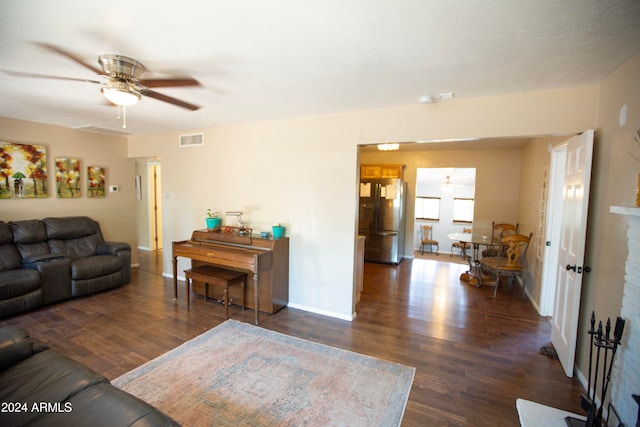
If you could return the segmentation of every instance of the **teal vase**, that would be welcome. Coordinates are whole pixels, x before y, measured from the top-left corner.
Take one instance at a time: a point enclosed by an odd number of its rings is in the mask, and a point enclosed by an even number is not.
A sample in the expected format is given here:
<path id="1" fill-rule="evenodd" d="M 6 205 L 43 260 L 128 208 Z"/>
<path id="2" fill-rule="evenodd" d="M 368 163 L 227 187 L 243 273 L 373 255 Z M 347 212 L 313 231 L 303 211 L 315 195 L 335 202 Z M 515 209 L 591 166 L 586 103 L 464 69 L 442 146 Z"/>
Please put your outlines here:
<path id="1" fill-rule="evenodd" d="M 221 223 L 221 218 L 206 218 L 206 225 L 208 230 L 213 230 L 220 227 Z"/>
<path id="2" fill-rule="evenodd" d="M 272 230 L 274 239 L 279 239 L 283 237 L 284 235 L 285 227 L 283 226 L 272 226 Z"/>

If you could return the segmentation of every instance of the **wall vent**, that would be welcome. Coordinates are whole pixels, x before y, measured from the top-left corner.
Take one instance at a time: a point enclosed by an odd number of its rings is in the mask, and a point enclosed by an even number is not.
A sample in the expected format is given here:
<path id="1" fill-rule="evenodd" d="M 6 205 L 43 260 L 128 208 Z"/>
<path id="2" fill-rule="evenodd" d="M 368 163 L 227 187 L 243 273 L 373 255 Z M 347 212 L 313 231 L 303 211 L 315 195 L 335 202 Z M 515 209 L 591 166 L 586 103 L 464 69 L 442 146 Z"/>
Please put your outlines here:
<path id="1" fill-rule="evenodd" d="M 196 134 L 192 134 L 180 135 L 179 140 L 179 147 L 187 147 L 200 146 L 204 144 L 203 137 L 203 133 L 198 133 Z"/>
<path id="2" fill-rule="evenodd" d="M 106 128 L 96 126 L 92 125 L 84 125 L 80 126 L 74 127 L 72 129 L 85 131 L 103 134 L 110 135 L 118 136 L 122 136 L 131 135 L 131 133 L 123 131 Z"/>

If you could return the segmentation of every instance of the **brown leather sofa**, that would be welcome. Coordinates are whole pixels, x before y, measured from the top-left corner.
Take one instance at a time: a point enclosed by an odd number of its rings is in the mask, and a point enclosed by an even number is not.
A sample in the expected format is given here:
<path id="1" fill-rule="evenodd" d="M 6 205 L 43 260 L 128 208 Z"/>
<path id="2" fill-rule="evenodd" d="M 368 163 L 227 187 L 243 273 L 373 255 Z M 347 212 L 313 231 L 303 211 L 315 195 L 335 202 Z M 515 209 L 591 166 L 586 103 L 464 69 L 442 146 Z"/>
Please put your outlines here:
<path id="1" fill-rule="evenodd" d="M 50 218 L 8 222 L 0 222 L 0 318 L 4 318 L 51 303 L 107 290 L 129 283 L 131 275 L 131 248 L 127 243 L 117 242 L 106 242 L 103 237 L 98 222 L 85 216 Z"/>
<path id="2" fill-rule="evenodd" d="M 0 328 L 0 402 L 3 406 L 0 410 L 0 426 L 75 426 L 108 427 L 131 426 L 141 427 L 164 426 L 180 426 L 177 422 L 147 403 L 111 385 L 107 379 L 79 363 L 49 348 L 41 342 L 30 337 L 25 330 L 11 328 Z"/>

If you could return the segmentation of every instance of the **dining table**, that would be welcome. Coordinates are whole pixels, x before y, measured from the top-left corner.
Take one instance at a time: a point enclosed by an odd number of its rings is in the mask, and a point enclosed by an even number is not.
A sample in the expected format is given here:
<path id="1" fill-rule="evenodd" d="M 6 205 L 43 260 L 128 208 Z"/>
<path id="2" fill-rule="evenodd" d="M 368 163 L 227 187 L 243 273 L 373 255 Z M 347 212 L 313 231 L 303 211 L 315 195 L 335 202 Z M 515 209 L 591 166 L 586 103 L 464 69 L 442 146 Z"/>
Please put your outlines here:
<path id="1" fill-rule="evenodd" d="M 480 276 L 481 272 L 480 261 L 480 246 L 490 246 L 499 245 L 500 243 L 498 239 L 491 239 L 491 236 L 487 235 L 472 233 L 452 233 L 447 235 L 447 238 L 453 241 L 457 241 L 471 246 L 471 250 L 467 255 L 466 251 L 463 251 L 463 258 L 469 263 L 469 270 L 461 274 L 460 279 L 466 281 L 471 285 L 480 286 L 481 284 Z"/>

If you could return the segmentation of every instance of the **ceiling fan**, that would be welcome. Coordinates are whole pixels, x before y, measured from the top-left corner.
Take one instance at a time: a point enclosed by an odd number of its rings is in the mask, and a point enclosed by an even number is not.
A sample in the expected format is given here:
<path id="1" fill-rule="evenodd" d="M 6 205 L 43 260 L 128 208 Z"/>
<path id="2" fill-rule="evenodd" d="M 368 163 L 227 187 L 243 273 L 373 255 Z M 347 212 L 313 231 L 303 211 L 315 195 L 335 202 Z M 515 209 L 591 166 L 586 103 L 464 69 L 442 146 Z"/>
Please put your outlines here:
<path id="1" fill-rule="evenodd" d="M 89 64 L 74 54 L 54 45 L 46 43 L 36 43 L 37 45 L 67 58 L 103 77 L 103 81 L 95 80 L 55 76 L 33 73 L 2 70 L 7 74 L 20 77 L 44 78 L 62 80 L 87 82 L 101 85 L 101 93 L 112 103 L 122 108 L 135 104 L 144 96 L 152 98 L 193 111 L 197 110 L 201 107 L 160 93 L 150 88 L 200 86 L 199 82 L 195 79 L 190 77 L 143 79 L 142 76 L 146 70 L 143 64 L 131 58 L 116 54 L 103 54 L 98 56 L 98 63 L 101 68 Z M 126 128 L 126 115 L 123 127 Z"/>

